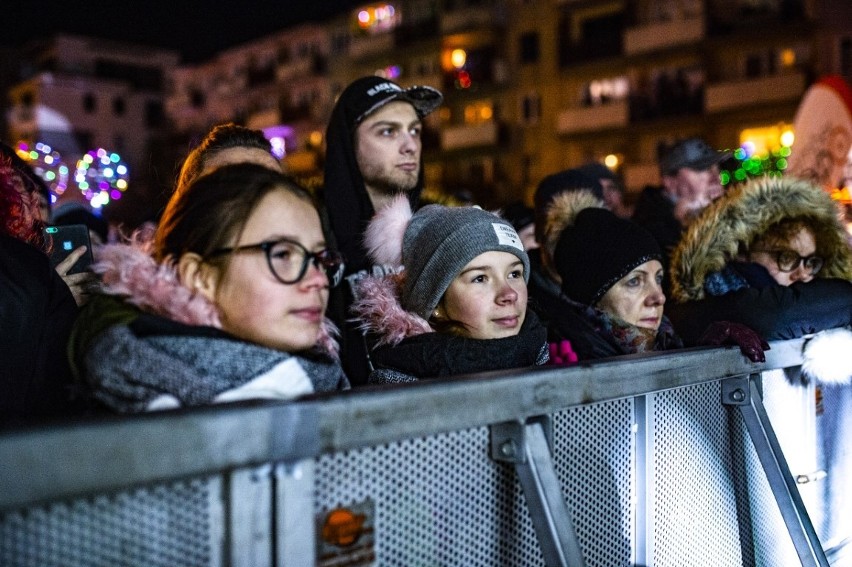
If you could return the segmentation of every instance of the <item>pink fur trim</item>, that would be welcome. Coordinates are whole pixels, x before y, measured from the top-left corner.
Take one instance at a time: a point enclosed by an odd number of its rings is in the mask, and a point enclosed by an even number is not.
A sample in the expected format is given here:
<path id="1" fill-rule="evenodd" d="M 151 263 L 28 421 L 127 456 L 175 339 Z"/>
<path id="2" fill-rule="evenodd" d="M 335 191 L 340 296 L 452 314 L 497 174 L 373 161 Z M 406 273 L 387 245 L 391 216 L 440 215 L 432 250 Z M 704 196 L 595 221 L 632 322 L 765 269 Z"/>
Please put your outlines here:
<path id="1" fill-rule="evenodd" d="M 399 301 L 399 290 L 405 274 L 396 274 L 383 277 L 367 277 L 361 280 L 358 285 L 358 295 L 363 298 L 355 302 L 352 307 L 352 311 L 356 314 L 360 323 L 359 327 L 362 331 L 374 333 L 380 337 L 376 346 L 387 345 L 396 345 L 405 338 L 426 333 L 434 332 L 427 321 L 419 316 L 403 309 Z"/>
<path id="2" fill-rule="evenodd" d="M 390 204 L 381 209 L 376 213 L 366 229 L 364 241 L 368 254 L 376 263 L 397 266 L 402 266 L 402 248 L 403 236 L 412 216 L 410 204 L 407 196 L 399 195 Z"/>
<path id="3" fill-rule="evenodd" d="M 325 352 L 334 359 L 339 361 L 339 345 L 336 339 L 339 335 L 339 330 L 330 319 L 326 318 L 322 321 L 316 345 L 319 349 Z"/>
<path id="4" fill-rule="evenodd" d="M 206 298 L 191 291 L 180 283 L 175 267 L 169 263 L 157 264 L 153 258 L 144 251 L 147 246 L 143 241 L 127 244 L 112 244 L 99 247 L 95 250 L 96 260 L 93 270 L 101 275 L 104 293 L 126 297 L 128 302 L 149 312 L 189 325 L 200 325 L 222 328 L 218 311 L 215 305 Z"/>

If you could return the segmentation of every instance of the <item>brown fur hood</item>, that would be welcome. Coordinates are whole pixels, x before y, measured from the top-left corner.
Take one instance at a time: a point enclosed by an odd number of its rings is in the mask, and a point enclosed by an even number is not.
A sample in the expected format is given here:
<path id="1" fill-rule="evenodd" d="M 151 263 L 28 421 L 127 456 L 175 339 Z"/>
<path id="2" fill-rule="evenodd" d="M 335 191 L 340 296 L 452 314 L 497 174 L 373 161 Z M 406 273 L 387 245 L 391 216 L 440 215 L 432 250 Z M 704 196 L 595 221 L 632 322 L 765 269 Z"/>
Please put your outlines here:
<path id="1" fill-rule="evenodd" d="M 704 281 L 708 275 L 719 271 L 771 225 L 788 217 L 809 217 L 830 228 L 819 244 L 826 264 L 817 277 L 852 279 L 852 259 L 845 229 L 839 219 L 839 208 L 825 191 L 809 182 L 789 177 L 768 177 L 753 180 L 733 188 L 701 214 L 692 224 L 675 250 L 671 261 L 672 297 L 675 302 L 683 302 L 701 299 L 705 296 Z"/>

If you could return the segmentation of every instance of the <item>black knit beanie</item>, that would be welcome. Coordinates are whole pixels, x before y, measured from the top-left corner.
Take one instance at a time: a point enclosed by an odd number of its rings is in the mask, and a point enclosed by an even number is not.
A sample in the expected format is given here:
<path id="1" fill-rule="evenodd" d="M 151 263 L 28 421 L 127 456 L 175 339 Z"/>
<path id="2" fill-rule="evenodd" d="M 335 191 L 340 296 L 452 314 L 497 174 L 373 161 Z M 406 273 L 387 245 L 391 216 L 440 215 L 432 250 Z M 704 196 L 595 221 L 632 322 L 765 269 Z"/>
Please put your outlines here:
<path id="1" fill-rule="evenodd" d="M 600 208 L 588 208 L 580 211 L 574 220 L 574 224 L 563 229 L 556 246 L 554 257 L 556 269 L 562 280 L 562 290 L 569 298 L 587 305 L 594 306 L 614 284 L 636 267 L 651 260 L 661 260 L 662 256 L 658 243 L 648 231 L 629 220 L 619 218 L 608 210 Z"/>
<path id="2" fill-rule="evenodd" d="M 603 200 L 603 189 L 598 179 L 588 175 L 578 168 L 561 171 L 547 176 L 538 184 L 534 197 L 534 221 L 536 225 L 536 240 L 540 243 L 544 243 L 544 228 L 546 224 L 547 211 L 556 196 L 563 193 L 583 190 L 591 192 L 598 200 Z"/>

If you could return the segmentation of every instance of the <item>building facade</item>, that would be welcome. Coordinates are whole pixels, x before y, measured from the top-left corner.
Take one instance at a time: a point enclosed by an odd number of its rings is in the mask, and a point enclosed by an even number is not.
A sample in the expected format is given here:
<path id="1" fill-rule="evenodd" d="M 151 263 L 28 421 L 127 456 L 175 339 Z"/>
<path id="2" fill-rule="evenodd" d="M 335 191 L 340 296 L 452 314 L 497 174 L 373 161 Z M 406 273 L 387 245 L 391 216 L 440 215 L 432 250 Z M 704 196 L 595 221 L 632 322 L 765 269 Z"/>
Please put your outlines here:
<path id="1" fill-rule="evenodd" d="M 144 154 L 145 133 L 165 125 L 183 139 L 195 140 L 215 124 L 230 120 L 263 130 L 285 154 L 287 169 L 314 184 L 321 183 L 325 128 L 336 97 L 353 78 L 378 73 L 405 85 L 426 84 L 442 89 L 446 103 L 425 121 L 424 150 L 427 191 L 495 206 L 531 197 L 539 181 L 549 173 L 601 160 L 621 174 L 629 194 L 658 181 L 657 156 L 663 146 L 685 136 L 702 136 L 717 148 L 742 149 L 741 156 L 775 156 L 790 144 L 795 113 L 804 92 L 818 78 L 831 73 L 852 80 L 852 3 L 838 0 L 397 0 L 367 3 L 328 22 L 299 25 L 225 51 L 203 64 L 177 67 L 177 56 L 166 51 L 130 48 L 82 38 L 61 37 L 41 48 L 30 77 L 10 90 L 9 138 L 124 149 L 131 161 Z"/>

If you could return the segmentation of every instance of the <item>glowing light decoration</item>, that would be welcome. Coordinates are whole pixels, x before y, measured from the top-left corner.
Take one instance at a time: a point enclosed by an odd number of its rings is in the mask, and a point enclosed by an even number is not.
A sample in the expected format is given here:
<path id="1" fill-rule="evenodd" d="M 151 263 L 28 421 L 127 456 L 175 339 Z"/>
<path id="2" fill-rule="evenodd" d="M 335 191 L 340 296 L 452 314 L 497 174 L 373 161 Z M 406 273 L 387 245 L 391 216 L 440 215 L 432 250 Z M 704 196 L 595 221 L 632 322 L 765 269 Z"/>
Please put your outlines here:
<path id="1" fill-rule="evenodd" d="M 128 168 L 117 153 L 98 148 L 89 151 L 78 160 L 74 180 L 80 190 L 93 208 L 100 208 L 109 204 L 111 200 L 117 200 L 121 198 L 123 193 L 128 187 Z"/>
<path id="2" fill-rule="evenodd" d="M 781 124 L 745 129 L 740 134 L 740 147 L 733 151 L 734 160 L 722 164 L 723 168 L 720 174 L 720 179 L 723 185 L 743 181 L 753 177 L 768 176 L 780 176 L 788 171 L 791 148 L 795 139 L 794 131 L 789 124 Z"/>
<path id="3" fill-rule="evenodd" d="M 397 11 L 392 4 L 377 4 L 359 9 L 356 16 L 357 24 L 360 29 L 373 33 L 390 30 L 396 27 L 399 22 L 399 16 Z"/>
<path id="4" fill-rule="evenodd" d="M 461 69 L 466 65 L 467 55 L 464 49 L 455 49 L 451 52 L 450 59 L 452 64 L 455 69 Z"/>
<path id="5" fill-rule="evenodd" d="M 376 70 L 375 75 L 380 77 L 389 79 L 394 80 L 398 79 L 402 73 L 402 68 L 398 65 L 391 65 L 387 67 L 381 68 Z"/>
<path id="6" fill-rule="evenodd" d="M 286 154 L 286 142 L 284 138 L 280 136 L 274 136 L 269 139 L 273 155 L 280 160 L 284 158 Z"/>
<path id="7" fill-rule="evenodd" d="M 61 157 L 60 153 L 47 144 L 39 142 L 31 146 L 24 142 L 18 142 L 16 149 L 17 155 L 29 163 L 34 172 L 45 182 L 50 190 L 55 196 L 62 195 L 68 187 L 68 181 L 70 170 Z"/>

